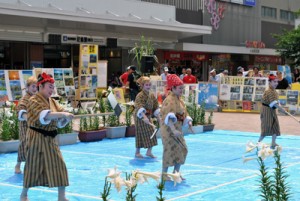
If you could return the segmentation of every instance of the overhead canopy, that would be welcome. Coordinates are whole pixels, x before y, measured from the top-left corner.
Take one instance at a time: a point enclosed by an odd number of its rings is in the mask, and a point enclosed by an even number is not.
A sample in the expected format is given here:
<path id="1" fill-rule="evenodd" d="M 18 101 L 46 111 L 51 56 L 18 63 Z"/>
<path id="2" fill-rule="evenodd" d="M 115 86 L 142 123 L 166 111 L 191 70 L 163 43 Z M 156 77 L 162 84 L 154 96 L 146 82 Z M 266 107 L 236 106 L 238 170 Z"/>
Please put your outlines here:
<path id="1" fill-rule="evenodd" d="M 212 29 L 208 26 L 203 26 L 180 23 L 172 19 L 167 21 L 151 16 L 151 19 L 143 19 L 138 16 L 131 14 L 125 17 L 106 10 L 105 14 L 94 13 L 79 7 L 74 7 L 74 10 L 65 10 L 53 5 L 49 3 L 44 7 L 38 7 L 22 1 L 7 3 L 3 3 L 5 0 L 0 0 L 0 40 L 17 40 L 41 42 L 48 42 L 47 34 L 53 33 L 58 34 L 76 34 L 114 38 L 117 38 L 121 41 L 130 41 L 139 40 L 141 35 L 150 38 L 156 42 L 161 42 L 172 43 L 176 42 L 180 39 L 207 34 L 211 34 Z"/>

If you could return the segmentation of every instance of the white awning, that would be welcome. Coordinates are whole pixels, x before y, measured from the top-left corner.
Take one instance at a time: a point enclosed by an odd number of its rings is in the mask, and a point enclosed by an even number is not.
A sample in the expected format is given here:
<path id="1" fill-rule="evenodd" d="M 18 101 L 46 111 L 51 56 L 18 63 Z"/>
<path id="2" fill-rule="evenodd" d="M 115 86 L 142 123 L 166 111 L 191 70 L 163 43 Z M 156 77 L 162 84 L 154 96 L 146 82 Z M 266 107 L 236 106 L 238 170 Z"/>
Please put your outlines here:
<path id="1" fill-rule="evenodd" d="M 204 44 L 186 43 L 181 43 L 177 44 L 175 49 L 181 51 L 194 51 L 201 52 L 220 53 L 239 54 L 259 55 L 279 56 L 279 53 L 276 52 L 276 49 L 264 48 L 259 49 L 257 48 L 249 48 L 238 46 L 232 46 L 212 45 Z"/>

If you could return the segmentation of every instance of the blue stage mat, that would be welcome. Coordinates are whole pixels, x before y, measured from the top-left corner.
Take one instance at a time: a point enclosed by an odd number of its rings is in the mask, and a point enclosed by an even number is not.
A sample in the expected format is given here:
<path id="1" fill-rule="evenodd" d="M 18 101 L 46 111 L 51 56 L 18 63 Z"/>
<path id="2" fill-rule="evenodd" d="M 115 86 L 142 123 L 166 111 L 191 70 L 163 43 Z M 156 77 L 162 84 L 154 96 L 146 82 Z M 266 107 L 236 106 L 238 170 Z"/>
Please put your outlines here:
<path id="1" fill-rule="evenodd" d="M 250 161 L 244 164 L 242 157 L 245 153 L 245 146 L 248 141 L 256 142 L 259 136 L 257 133 L 216 130 L 217 131 L 185 136 L 189 150 L 186 164 L 182 166 L 181 171 L 186 180 L 174 187 L 173 182 L 167 182 L 165 188 L 164 195 L 167 200 L 194 201 L 202 200 L 205 201 L 251 201 L 260 200 L 259 196 L 258 181 L 258 165 L 256 160 Z M 135 147 L 135 138 L 112 139 L 114 140 L 105 139 L 102 141 L 90 143 L 78 143 L 74 145 L 62 146 L 61 150 L 68 169 L 70 186 L 66 188 L 68 198 L 72 201 L 84 201 L 101 200 L 100 196 L 107 173 L 107 169 L 117 166 L 118 170 L 129 173 L 133 170 L 137 169 L 149 172 L 161 171 L 162 157 L 162 146 L 161 139 L 158 139 L 158 146 L 153 148 L 153 154 L 157 156 L 157 159 L 134 159 Z M 289 175 L 288 180 L 292 194 L 292 200 L 300 200 L 300 146 L 300 137 L 285 135 L 278 138 L 277 143 L 283 146 L 282 159 Z M 18 201 L 21 192 L 23 179 L 21 175 L 14 175 L 14 167 L 16 163 L 17 153 L 0 154 L 0 201 Z M 57 188 L 34 187 L 29 190 L 29 199 L 32 201 L 57 201 Z M 149 183 L 139 184 L 136 190 L 137 197 L 137 201 L 154 201 L 158 195 L 155 181 L 149 181 Z M 112 185 L 111 200 L 125 200 L 126 195 L 125 188 L 119 194 Z M 273 158 L 268 158 L 266 161 L 267 166 L 271 168 L 275 166 Z M 270 143 L 271 138 L 265 138 L 263 142 Z M 255 153 L 249 153 L 245 155 L 254 157 Z M 145 155 L 146 150 L 142 148 L 141 153 Z M 169 168 L 170 173 L 174 168 Z"/>

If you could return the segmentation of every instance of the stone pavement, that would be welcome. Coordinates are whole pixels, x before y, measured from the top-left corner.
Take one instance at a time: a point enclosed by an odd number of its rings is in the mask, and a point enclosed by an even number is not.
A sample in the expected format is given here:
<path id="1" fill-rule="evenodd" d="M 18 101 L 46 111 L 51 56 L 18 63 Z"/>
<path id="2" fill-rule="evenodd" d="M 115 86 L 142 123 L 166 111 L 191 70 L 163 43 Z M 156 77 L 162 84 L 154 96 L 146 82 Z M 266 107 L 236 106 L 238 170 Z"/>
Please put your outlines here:
<path id="1" fill-rule="evenodd" d="M 238 131 L 253 132 L 260 133 L 260 115 L 258 114 L 246 113 L 234 113 L 218 112 L 214 112 L 213 121 L 215 125 L 215 130 L 231 130 Z M 299 135 L 300 137 L 300 123 L 291 117 L 282 115 L 279 114 L 278 117 L 282 136 L 283 135 L 287 134 L 292 135 Z M 295 116 L 296 118 L 300 120 L 300 116 Z"/>

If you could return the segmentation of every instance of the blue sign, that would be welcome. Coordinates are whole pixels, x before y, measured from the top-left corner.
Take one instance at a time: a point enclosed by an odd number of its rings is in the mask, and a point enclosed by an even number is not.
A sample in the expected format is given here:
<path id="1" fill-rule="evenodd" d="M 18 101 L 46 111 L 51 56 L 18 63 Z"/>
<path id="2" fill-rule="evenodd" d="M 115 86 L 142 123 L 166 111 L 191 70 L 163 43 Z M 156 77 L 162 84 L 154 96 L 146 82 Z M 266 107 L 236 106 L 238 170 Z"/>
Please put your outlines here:
<path id="1" fill-rule="evenodd" d="M 256 0 L 244 0 L 244 5 L 249 6 L 255 6 L 256 4 Z"/>

